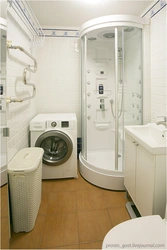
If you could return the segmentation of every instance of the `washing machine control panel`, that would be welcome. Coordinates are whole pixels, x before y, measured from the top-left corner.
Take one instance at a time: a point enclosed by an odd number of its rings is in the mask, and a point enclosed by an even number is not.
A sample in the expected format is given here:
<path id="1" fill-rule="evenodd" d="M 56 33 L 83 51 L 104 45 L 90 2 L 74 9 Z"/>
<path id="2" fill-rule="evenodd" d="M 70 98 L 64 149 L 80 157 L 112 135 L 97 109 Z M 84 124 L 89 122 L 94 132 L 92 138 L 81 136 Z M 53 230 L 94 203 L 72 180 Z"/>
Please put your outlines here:
<path id="1" fill-rule="evenodd" d="M 77 122 L 74 120 L 50 120 L 46 121 L 46 129 L 54 129 L 54 128 L 58 129 L 62 128 L 63 129 L 75 129 L 77 126 Z"/>
<path id="2" fill-rule="evenodd" d="M 54 128 L 54 127 L 65 128 L 69 128 L 69 121 L 59 121 L 55 122 L 57 121 L 52 121 L 51 123 L 50 121 L 50 126 Z"/>
<path id="3" fill-rule="evenodd" d="M 61 121 L 61 127 L 64 128 L 68 128 L 69 126 L 69 121 Z"/>
<path id="4" fill-rule="evenodd" d="M 51 127 L 56 127 L 57 126 L 57 122 L 53 121 L 52 123 L 51 121 Z"/>

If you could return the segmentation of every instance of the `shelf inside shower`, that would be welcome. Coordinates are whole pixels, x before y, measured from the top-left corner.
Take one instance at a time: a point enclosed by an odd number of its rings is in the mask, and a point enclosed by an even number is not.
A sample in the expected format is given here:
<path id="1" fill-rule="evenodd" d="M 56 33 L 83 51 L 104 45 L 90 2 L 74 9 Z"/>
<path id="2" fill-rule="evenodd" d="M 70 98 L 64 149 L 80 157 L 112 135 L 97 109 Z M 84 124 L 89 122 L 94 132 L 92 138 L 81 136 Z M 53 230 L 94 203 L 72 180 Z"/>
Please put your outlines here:
<path id="1" fill-rule="evenodd" d="M 96 108 L 96 111 L 100 111 L 101 113 L 102 109 L 100 108 Z M 104 111 L 107 111 L 108 109 L 109 108 L 104 108 L 103 112 Z"/>
<path id="2" fill-rule="evenodd" d="M 109 95 L 111 95 L 111 90 L 104 90 L 104 94 L 99 94 L 99 91 L 97 90 L 93 90 L 94 92 L 97 96 L 97 98 L 108 98 Z"/>
<path id="3" fill-rule="evenodd" d="M 106 61 L 110 61 L 112 59 L 108 58 L 93 58 L 93 60 L 97 61 L 95 62 Z"/>
<path id="4" fill-rule="evenodd" d="M 104 122 L 100 122 L 94 121 L 95 128 L 98 130 L 106 130 L 110 128 L 111 128 L 111 121 Z"/>

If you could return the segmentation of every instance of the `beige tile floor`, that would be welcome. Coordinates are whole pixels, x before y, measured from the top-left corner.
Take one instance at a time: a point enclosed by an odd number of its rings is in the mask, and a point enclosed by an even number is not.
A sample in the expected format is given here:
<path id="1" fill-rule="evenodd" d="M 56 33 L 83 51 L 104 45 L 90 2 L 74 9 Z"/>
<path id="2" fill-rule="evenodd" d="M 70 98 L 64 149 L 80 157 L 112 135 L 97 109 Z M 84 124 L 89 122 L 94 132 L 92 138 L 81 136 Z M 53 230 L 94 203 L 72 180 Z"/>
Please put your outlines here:
<path id="1" fill-rule="evenodd" d="M 0 249 L 9 249 L 9 220 L 8 203 L 8 185 L 4 185 L 4 186 L 0 188 Z"/>
<path id="2" fill-rule="evenodd" d="M 85 180 L 79 175 L 78 179 L 47 180 L 42 181 L 42 200 L 35 226 L 31 232 L 27 233 L 19 233 L 17 234 L 12 232 L 12 238 L 10 242 L 10 249 L 101 249 L 103 238 L 110 229 L 119 223 L 130 219 L 129 215 L 125 207 L 127 201 L 125 192 L 120 192 L 105 190 L 92 185 Z"/>

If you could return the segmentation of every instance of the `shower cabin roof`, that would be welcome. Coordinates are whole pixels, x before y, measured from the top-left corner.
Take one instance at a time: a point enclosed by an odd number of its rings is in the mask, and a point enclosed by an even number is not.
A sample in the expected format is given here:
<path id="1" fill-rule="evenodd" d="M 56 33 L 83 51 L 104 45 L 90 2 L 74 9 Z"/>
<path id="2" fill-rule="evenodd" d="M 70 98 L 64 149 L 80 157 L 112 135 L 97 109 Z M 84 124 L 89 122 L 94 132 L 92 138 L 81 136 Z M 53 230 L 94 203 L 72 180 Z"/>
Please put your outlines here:
<path id="1" fill-rule="evenodd" d="M 137 16 L 127 15 L 112 15 L 108 16 L 104 16 L 90 20 L 91 21 L 88 21 L 81 26 L 80 33 L 80 38 L 91 31 L 93 31 L 99 29 L 100 29 L 102 33 L 105 27 L 105 31 L 107 30 L 111 30 L 111 26 L 114 29 L 115 26 L 132 26 L 140 28 L 143 28 L 144 23 L 145 24 L 149 24 L 149 19 L 142 18 Z"/>

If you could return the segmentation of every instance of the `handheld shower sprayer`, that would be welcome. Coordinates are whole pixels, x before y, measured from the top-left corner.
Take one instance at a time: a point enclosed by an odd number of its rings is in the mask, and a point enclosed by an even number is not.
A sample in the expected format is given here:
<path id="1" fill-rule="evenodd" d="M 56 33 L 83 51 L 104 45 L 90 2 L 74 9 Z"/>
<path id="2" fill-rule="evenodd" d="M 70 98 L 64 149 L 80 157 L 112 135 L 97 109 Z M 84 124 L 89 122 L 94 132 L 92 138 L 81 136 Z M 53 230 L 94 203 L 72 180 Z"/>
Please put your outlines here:
<path id="1" fill-rule="evenodd" d="M 115 102 L 114 101 L 113 99 L 110 99 L 110 103 L 111 105 Z"/>
<path id="2" fill-rule="evenodd" d="M 114 115 L 113 108 L 114 100 L 112 99 L 110 99 L 111 109 L 112 114 L 115 119 L 117 117 Z M 121 108 L 120 112 L 118 116 L 119 119 L 122 113 L 122 107 L 123 109 L 122 104 L 123 103 L 121 99 Z"/>

